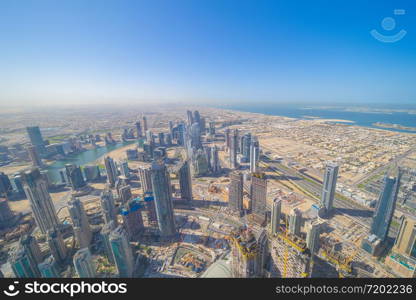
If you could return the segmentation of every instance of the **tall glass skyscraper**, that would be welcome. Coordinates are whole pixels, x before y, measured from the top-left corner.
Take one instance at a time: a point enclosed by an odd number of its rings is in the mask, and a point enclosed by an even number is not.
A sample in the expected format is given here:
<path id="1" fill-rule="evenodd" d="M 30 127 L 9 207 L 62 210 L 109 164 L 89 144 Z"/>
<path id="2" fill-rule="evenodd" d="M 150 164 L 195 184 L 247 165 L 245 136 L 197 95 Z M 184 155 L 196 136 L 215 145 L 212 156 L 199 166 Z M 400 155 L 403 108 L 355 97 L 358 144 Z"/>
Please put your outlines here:
<path id="1" fill-rule="evenodd" d="M 109 238 L 114 260 L 118 271 L 119 277 L 124 278 L 132 277 L 134 269 L 134 259 L 131 247 L 128 241 L 127 233 L 124 228 L 120 224 L 116 229 L 112 231 Z"/>
<path id="2" fill-rule="evenodd" d="M 180 167 L 178 172 L 179 177 L 179 181 L 181 196 L 182 200 L 184 200 L 191 201 L 193 197 L 192 194 L 192 180 L 190 171 L 189 162 L 188 161 L 184 161 Z"/>
<path id="3" fill-rule="evenodd" d="M 46 233 L 50 229 L 54 229 L 59 223 L 55 208 L 49 193 L 47 189 L 47 183 L 42 176 L 38 168 L 34 168 L 21 174 L 22 175 L 22 180 L 26 196 L 29 200 L 32 211 L 36 222 L 40 229 L 42 233 Z"/>
<path id="4" fill-rule="evenodd" d="M 157 217 L 160 234 L 162 238 L 167 238 L 172 237 L 176 235 L 176 229 L 174 219 L 173 205 L 171 195 L 172 195 L 171 188 L 170 177 L 165 165 L 161 162 L 154 162 L 152 165 L 152 171 L 151 176 Z"/>
<path id="5" fill-rule="evenodd" d="M 384 186 L 383 190 L 380 195 L 378 200 L 375 213 L 373 219 L 372 225 L 370 230 L 370 234 L 373 234 L 383 242 L 386 238 L 388 234 L 391 222 L 392 217 L 394 212 L 396 202 L 399 183 L 398 177 L 387 177 L 387 175 L 384 179 Z"/>
<path id="6" fill-rule="evenodd" d="M 92 278 L 96 277 L 96 268 L 94 263 L 93 263 L 91 254 L 88 248 L 82 248 L 76 252 L 73 258 L 73 263 L 75 267 L 75 269 L 80 278 Z"/>
<path id="7" fill-rule="evenodd" d="M 46 151 L 45 148 L 45 144 L 42 135 L 38 126 L 34 126 L 30 127 L 26 127 L 27 132 L 31 143 L 33 145 L 37 148 L 38 152 L 40 155 L 44 155 Z"/>
<path id="8" fill-rule="evenodd" d="M 321 198 L 321 204 L 324 209 L 325 209 L 325 213 L 326 213 L 332 210 L 335 196 L 337 179 L 339 167 L 337 164 L 329 162 L 326 166 L 324 175 L 322 195 Z"/>

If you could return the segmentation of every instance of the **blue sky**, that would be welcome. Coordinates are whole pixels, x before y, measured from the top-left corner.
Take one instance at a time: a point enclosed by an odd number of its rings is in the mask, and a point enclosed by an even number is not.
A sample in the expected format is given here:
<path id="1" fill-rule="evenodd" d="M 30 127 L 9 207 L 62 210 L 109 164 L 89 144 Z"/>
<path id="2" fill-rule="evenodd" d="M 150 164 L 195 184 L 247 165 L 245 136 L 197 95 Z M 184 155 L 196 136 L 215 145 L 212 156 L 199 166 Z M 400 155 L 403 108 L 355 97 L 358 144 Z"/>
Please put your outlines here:
<path id="1" fill-rule="evenodd" d="M 1 0 L 0 8 L 0 105 L 135 103 L 150 101 L 205 103 L 262 102 L 340 103 L 416 103 L 416 3 L 412 1 L 328 0 L 307 1 L 181 0 L 150 1 L 94 0 L 49 1 Z M 381 43 L 369 34 L 373 28 L 386 35 L 392 35 L 403 29 L 407 31 L 406 37 L 395 43 Z M 390 31 L 384 30 L 380 24 L 384 17 L 394 17 L 397 27 Z M 406 15 L 393 15 L 393 9 L 406 9 Z"/>

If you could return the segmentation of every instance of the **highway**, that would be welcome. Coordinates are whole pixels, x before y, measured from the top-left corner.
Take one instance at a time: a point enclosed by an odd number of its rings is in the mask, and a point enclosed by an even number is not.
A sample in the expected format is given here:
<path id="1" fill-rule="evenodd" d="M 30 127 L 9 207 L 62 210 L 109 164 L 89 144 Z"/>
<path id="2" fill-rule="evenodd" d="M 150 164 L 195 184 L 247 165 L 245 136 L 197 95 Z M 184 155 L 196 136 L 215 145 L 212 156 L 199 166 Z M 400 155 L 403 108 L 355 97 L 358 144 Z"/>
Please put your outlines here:
<path id="1" fill-rule="evenodd" d="M 296 186 L 301 190 L 306 191 L 305 195 L 311 196 L 318 204 L 320 200 L 322 189 L 322 184 L 306 176 L 294 169 L 282 165 L 282 164 L 269 160 L 264 161 L 264 163 L 268 168 L 286 179 L 292 184 Z M 339 213 L 352 219 L 366 228 L 370 228 L 372 220 L 373 211 L 355 202 L 351 199 L 348 199 L 344 196 L 337 194 L 334 200 L 334 207 L 335 213 Z M 390 236 L 396 237 L 397 229 L 392 227 L 390 229 Z"/>

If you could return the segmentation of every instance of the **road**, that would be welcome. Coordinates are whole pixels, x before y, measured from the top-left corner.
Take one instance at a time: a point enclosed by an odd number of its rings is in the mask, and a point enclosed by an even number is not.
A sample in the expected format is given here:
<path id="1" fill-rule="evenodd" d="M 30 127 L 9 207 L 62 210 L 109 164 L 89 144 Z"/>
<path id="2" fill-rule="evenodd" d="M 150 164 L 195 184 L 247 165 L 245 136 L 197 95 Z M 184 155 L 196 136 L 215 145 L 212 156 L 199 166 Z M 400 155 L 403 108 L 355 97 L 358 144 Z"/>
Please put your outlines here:
<path id="1" fill-rule="evenodd" d="M 264 163 L 268 166 L 269 169 L 277 173 L 278 175 L 283 176 L 294 185 L 314 196 L 313 199 L 318 203 L 321 196 L 322 188 L 322 184 L 311 179 L 305 176 L 296 170 L 282 165 L 282 164 L 275 162 L 266 160 Z M 372 220 L 373 211 L 357 203 L 353 200 L 337 194 L 334 200 L 334 210 L 335 212 L 346 216 L 352 219 L 356 222 L 367 228 L 370 228 Z M 392 227 L 390 229 L 390 236 L 396 237 L 397 233 L 397 229 Z"/>

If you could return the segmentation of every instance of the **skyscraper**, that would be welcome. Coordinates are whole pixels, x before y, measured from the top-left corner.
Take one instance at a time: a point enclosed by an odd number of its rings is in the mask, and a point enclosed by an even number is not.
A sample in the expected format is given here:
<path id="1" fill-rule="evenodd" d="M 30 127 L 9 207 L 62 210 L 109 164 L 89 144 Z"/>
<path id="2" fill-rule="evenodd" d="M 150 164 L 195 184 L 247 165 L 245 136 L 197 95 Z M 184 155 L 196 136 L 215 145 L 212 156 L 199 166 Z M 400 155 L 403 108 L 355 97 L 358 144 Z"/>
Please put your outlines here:
<path id="1" fill-rule="evenodd" d="M 42 278 L 59 278 L 60 276 L 59 267 L 56 262 L 52 255 L 49 255 L 44 261 L 37 265 Z"/>
<path id="2" fill-rule="evenodd" d="M 322 224 L 317 220 L 312 220 L 306 224 L 306 233 L 307 231 L 306 242 L 307 248 L 310 250 L 311 254 L 316 254 L 319 248 L 319 238 Z"/>
<path id="3" fill-rule="evenodd" d="M 189 111 L 188 109 L 187 114 L 187 122 L 188 126 L 191 126 L 194 122 L 192 111 Z"/>
<path id="4" fill-rule="evenodd" d="M 150 166 L 140 166 L 138 170 L 139 174 L 139 176 L 143 193 L 152 192 L 153 190 L 151 179 L 151 170 Z"/>
<path id="5" fill-rule="evenodd" d="M 176 235 L 176 230 L 174 218 L 173 205 L 171 195 L 172 195 L 171 188 L 170 177 L 165 165 L 160 162 L 154 162 L 152 165 L 152 171 L 151 176 L 153 189 L 153 193 L 155 198 L 155 204 L 158 223 L 160 234 L 162 238 L 168 238 L 172 237 Z"/>
<path id="6" fill-rule="evenodd" d="M 88 218 L 85 212 L 83 205 L 79 199 L 72 194 L 72 199 L 68 203 L 68 209 L 72 220 L 75 238 L 77 243 L 80 248 L 85 248 L 89 247 L 92 238 L 92 234 Z"/>
<path id="7" fill-rule="evenodd" d="M 18 248 L 11 253 L 9 261 L 14 274 L 18 278 L 29 278 L 40 277 L 40 274 L 37 263 L 24 248 L 19 246 Z"/>
<path id="8" fill-rule="evenodd" d="M 12 186 L 11 182 L 9 178 L 4 172 L 0 172 L 0 197 L 3 195 L 9 195 L 11 194 L 13 189 Z"/>
<path id="9" fill-rule="evenodd" d="M 49 229 L 47 233 L 47 240 L 51 253 L 55 260 L 59 265 L 63 264 L 67 257 L 67 248 L 64 241 L 61 233 L 59 229 Z"/>
<path id="10" fill-rule="evenodd" d="M 197 149 L 192 156 L 193 173 L 195 177 L 203 176 L 208 174 L 209 172 L 207 158 L 205 152 L 201 149 Z"/>
<path id="11" fill-rule="evenodd" d="M 269 251 L 268 250 L 268 238 L 265 230 L 261 230 L 254 232 L 249 228 L 245 227 L 241 227 L 238 231 L 234 232 L 231 236 L 233 242 L 232 246 L 231 267 L 233 277 L 240 278 L 250 278 L 263 277 Z"/>
<path id="12" fill-rule="evenodd" d="M 137 138 L 139 138 L 143 136 L 143 133 L 142 128 L 140 122 L 137 121 L 135 124 L 136 128 L 136 132 Z"/>
<path id="13" fill-rule="evenodd" d="M 229 164 L 231 169 L 236 169 L 237 167 L 237 157 L 238 139 L 238 131 L 235 129 L 230 137 L 229 159 Z"/>
<path id="14" fill-rule="evenodd" d="M 221 171 L 221 167 L 218 152 L 218 148 L 215 146 L 214 146 L 211 151 L 211 165 L 213 174 L 219 174 Z"/>
<path id="15" fill-rule="evenodd" d="M 78 167 L 74 164 L 66 164 L 65 167 L 66 173 L 69 183 L 73 190 L 77 190 L 87 185 L 83 177 L 82 172 L 80 167 Z"/>
<path id="16" fill-rule="evenodd" d="M 3 229 L 12 226 L 13 224 L 12 220 L 13 220 L 14 215 L 10 208 L 9 204 L 8 199 L 3 197 L 0 195 L 0 229 Z"/>
<path id="17" fill-rule="evenodd" d="M 259 143 L 256 137 L 252 137 L 250 143 L 250 171 L 251 173 L 255 173 L 258 171 L 259 157 L 260 152 Z"/>
<path id="18" fill-rule="evenodd" d="M 145 133 L 148 129 L 147 119 L 146 116 L 144 116 L 142 118 L 143 126 L 143 130 Z"/>
<path id="19" fill-rule="evenodd" d="M 32 211 L 36 222 L 40 229 L 42 233 L 46 233 L 48 229 L 53 229 L 57 226 L 59 222 L 56 213 L 52 200 L 47 190 L 47 183 L 42 177 L 38 168 L 34 168 L 21 174 L 22 180 L 26 196 L 29 200 Z"/>
<path id="20" fill-rule="evenodd" d="M 92 278 L 96 277 L 96 268 L 94 263 L 93 263 L 91 254 L 88 248 L 82 248 L 76 252 L 73 258 L 73 262 L 75 269 L 77 273 L 80 278 Z"/>
<path id="21" fill-rule="evenodd" d="M 279 198 L 275 198 L 272 205 L 271 222 L 271 231 L 273 235 L 277 233 L 280 226 L 281 210 L 282 200 Z"/>
<path id="22" fill-rule="evenodd" d="M 104 160 L 104 162 L 106 170 L 108 183 L 109 183 L 111 187 L 114 187 L 117 180 L 118 173 L 117 170 L 114 160 L 110 157 L 105 157 Z"/>
<path id="23" fill-rule="evenodd" d="M 134 269 L 134 259 L 131 247 L 129 243 L 127 235 L 125 230 L 122 226 L 118 226 L 115 230 L 112 231 L 109 238 L 112 251 L 114 259 L 118 272 L 120 278 L 132 277 Z"/>
<path id="24" fill-rule="evenodd" d="M 236 171 L 230 174 L 229 194 L 228 201 L 229 208 L 233 211 L 237 213 L 241 216 L 244 212 L 243 207 L 243 177 L 241 173 Z"/>
<path id="25" fill-rule="evenodd" d="M 27 151 L 30 159 L 32 163 L 32 166 L 37 167 L 42 167 L 43 165 L 39 151 L 37 147 L 33 145 L 29 145 L 27 148 Z"/>
<path id="26" fill-rule="evenodd" d="M 370 231 L 370 234 L 374 234 L 377 238 L 384 242 L 388 234 L 391 222 L 394 212 L 396 202 L 399 183 L 398 177 L 390 177 L 386 176 L 384 179 L 384 187 L 379 197 L 374 215 L 373 220 Z"/>
<path id="27" fill-rule="evenodd" d="M 336 186 L 338 174 L 339 166 L 333 163 L 329 162 L 326 166 L 324 175 L 323 186 L 321 201 L 321 206 L 325 209 L 325 213 L 329 213 L 332 209 L 336 191 Z"/>
<path id="28" fill-rule="evenodd" d="M 114 221 L 107 222 L 109 223 L 104 224 L 101 230 L 100 235 L 102 241 L 104 246 L 105 253 L 110 263 L 115 263 L 111 247 L 110 240 L 110 235 L 113 230 L 117 227 Z"/>
<path id="29" fill-rule="evenodd" d="M 246 133 L 246 134 L 242 136 L 241 141 L 241 152 L 244 161 L 249 161 L 250 159 L 251 140 L 251 135 L 250 133 Z"/>
<path id="30" fill-rule="evenodd" d="M 302 220 L 302 215 L 300 210 L 296 208 L 294 208 L 291 212 L 289 216 L 289 233 L 296 236 L 300 236 Z"/>
<path id="31" fill-rule="evenodd" d="M 196 122 L 192 124 L 190 128 L 190 132 L 188 134 L 190 138 L 192 148 L 198 149 L 202 148 L 201 135 L 200 127 L 199 123 L 196 123 Z"/>
<path id="32" fill-rule="evenodd" d="M 252 213 L 260 217 L 264 218 L 266 211 L 267 189 L 267 181 L 264 173 L 253 173 L 251 179 L 251 189 L 250 193 L 252 204 Z"/>
<path id="33" fill-rule="evenodd" d="M 35 146 L 38 151 L 39 155 L 43 155 L 46 153 L 44 140 L 43 139 L 42 135 L 38 126 L 34 126 L 30 127 L 26 127 L 27 132 L 31 143 L 34 147 Z"/>
<path id="34" fill-rule="evenodd" d="M 107 188 L 101 193 L 100 197 L 101 203 L 101 208 L 104 220 L 106 224 L 112 221 L 117 225 L 117 213 L 114 201 L 113 195 L 111 189 Z"/>
<path id="35" fill-rule="evenodd" d="M 144 209 L 143 204 L 139 201 L 140 200 L 136 198 L 130 200 L 126 203 L 122 207 L 120 212 L 123 219 L 123 224 L 127 234 L 129 240 L 130 240 L 142 231 L 144 227 L 141 211 Z"/>
<path id="36" fill-rule="evenodd" d="M 394 244 L 393 251 L 402 255 L 405 255 L 410 257 L 416 259 L 416 219 L 402 215 L 401 220 L 401 224 L 399 229 L 399 233 L 396 239 Z"/>
<path id="37" fill-rule="evenodd" d="M 188 161 L 184 161 L 180 167 L 179 170 L 179 181 L 181 196 L 182 200 L 190 201 L 193 199 L 192 192 L 192 181 L 190 169 Z"/>

